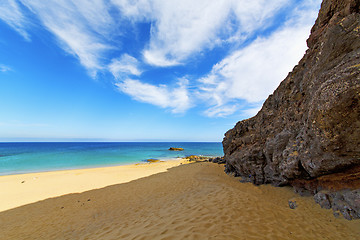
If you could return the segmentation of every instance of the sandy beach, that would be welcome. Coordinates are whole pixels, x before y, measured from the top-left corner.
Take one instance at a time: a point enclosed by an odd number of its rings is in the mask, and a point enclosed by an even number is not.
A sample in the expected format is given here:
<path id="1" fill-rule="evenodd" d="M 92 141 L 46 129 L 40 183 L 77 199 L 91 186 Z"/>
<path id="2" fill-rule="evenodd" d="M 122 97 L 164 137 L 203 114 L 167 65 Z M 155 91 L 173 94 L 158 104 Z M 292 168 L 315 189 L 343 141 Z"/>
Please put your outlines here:
<path id="1" fill-rule="evenodd" d="M 9 210 L 0 213 L 0 239 L 360 239 L 360 220 L 348 221 L 344 219 L 334 217 L 331 210 L 321 209 L 319 205 L 315 204 L 312 197 L 301 197 L 293 192 L 291 188 L 277 188 L 269 186 L 255 186 L 249 183 L 240 183 L 239 179 L 226 175 L 223 170 L 224 166 L 211 163 L 185 164 L 172 168 L 167 171 L 142 178 L 126 183 L 114 185 L 81 193 L 75 193 L 48 199 Z M 94 178 L 89 180 L 98 187 L 94 182 L 102 182 L 106 174 L 95 175 L 98 169 L 94 169 Z M 74 185 L 82 185 L 72 181 L 63 184 L 64 189 L 76 189 Z M 20 187 L 28 186 L 28 191 L 23 196 L 35 194 L 34 189 L 30 189 L 30 185 L 19 182 Z M 298 207 L 291 210 L 288 205 L 288 199 L 296 200 Z M 1 199 L 11 190 L 2 188 Z M 148 164 L 138 168 L 158 168 L 154 165 Z M 64 175 L 67 171 L 56 173 Z"/>
<path id="2" fill-rule="evenodd" d="M 120 166 L 82 169 L 59 171 L 53 171 L 36 173 L 0 176 L 0 212 L 5 210 L 46 199 L 72 193 L 78 193 L 90 190 L 101 188 L 112 185 L 127 182 L 154 174 L 166 171 L 167 169 L 184 163 L 187 160 L 181 159 L 168 160 L 168 161 L 128 165 Z"/>

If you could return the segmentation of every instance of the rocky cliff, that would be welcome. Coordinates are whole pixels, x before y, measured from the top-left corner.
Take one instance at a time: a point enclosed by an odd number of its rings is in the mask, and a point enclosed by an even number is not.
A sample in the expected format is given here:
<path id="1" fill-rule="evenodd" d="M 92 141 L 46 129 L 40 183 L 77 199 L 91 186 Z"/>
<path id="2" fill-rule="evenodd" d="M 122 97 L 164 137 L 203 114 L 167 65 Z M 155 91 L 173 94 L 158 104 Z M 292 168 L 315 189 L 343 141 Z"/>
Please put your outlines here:
<path id="1" fill-rule="evenodd" d="M 227 172 L 241 177 L 245 180 L 258 184 L 270 183 L 277 186 L 290 185 L 309 190 L 314 194 L 321 190 L 330 187 L 322 184 L 317 179 L 327 175 L 330 179 L 333 173 L 345 173 L 354 168 L 360 172 L 360 119 L 360 0 L 324 0 L 321 6 L 318 17 L 307 41 L 308 49 L 299 63 L 274 92 L 265 102 L 259 113 L 254 117 L 237 123 L 235 127 L 226 133 L 223 142 Z M 360 188 L 359 175 L 353 182 L 340 186 L 344 188 Z"/>

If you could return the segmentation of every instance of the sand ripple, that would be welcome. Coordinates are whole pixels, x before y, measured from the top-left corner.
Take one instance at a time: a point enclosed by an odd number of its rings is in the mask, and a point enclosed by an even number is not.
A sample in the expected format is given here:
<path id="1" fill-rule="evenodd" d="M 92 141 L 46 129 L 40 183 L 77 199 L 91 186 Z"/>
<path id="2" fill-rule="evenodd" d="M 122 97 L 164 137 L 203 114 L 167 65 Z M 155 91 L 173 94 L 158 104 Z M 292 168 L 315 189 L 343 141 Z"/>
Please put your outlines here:
<path id="1" fill-rule="evenodd" d="M 0 213 L 0 239 L 139 239 L 157 239 L 161 240 L 172 239 L 360 239 L 360 221 L 349 221 L 334 218 L 331 211 L 322 209 L 310 198 L 300 197 L 287 188 L 276 188 L 268 186 L 262 186 L 258 187 L 251 184 L 242 184 L 236 179 L 224 174 L 222 166 L 209 163 L 187 164 L 165 172 L 127 183 L 112 186 L 79 194 L 72 194 L 39 202 Z M 293 210 L 288 207 L 288 201 L 295 197 L 299 207 Z"/>

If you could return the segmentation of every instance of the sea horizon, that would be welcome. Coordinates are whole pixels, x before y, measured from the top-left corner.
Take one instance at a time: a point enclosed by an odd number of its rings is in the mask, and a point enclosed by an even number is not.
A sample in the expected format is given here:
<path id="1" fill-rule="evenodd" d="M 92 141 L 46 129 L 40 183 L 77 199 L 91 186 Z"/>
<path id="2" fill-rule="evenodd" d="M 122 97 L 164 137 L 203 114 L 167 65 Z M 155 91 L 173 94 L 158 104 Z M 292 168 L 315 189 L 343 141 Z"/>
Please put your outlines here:
<path id="1" fill-rule="evenodd" d="M 67 170 L 90 168 L 105 167 L 142 163 L 149 159 L 168 160 L 185 157 L 191 155 L 198 155 L 212 157 L 223 156 L 223 151 L 221 142 L 0 142 L 0 176 L 30 173 Z M 169 147 L 179 147 L 184 148 L 184 151 L 169 151 Z"/>

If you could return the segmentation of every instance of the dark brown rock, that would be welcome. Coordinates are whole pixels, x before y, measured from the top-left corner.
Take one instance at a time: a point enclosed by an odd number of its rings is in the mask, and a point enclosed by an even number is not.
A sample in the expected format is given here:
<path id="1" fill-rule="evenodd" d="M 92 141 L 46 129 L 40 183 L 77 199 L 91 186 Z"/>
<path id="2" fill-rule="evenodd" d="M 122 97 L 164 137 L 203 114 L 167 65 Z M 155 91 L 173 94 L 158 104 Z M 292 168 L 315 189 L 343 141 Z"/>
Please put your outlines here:
<path id="1" fill-rule="evenodd" d="M 222 157 L 216 157 L 214 158 L 210 158 L 209 161 L 210 162 L 221 164 L 225 164 L 226 162 L 224 158 Z"/>
<path id="2" fill-rule="evenodd" d="M 244 181 L 250 181 L 256 184 L 270 183 L 276 186 L 293 185 L 299 192 L 315 194 L 322 189 L 316 179 L 320 177 L 345 172 L 355 167 L 360 174 L 360 153 L 360 0 L 324 0 L 317 19 L 307 42 L 309 48 L 299 63 L 274 92 L 265 102 L 262 108 L 255 117 L 238 122 L 235 127 L 227 132 L 223 141 L 226 165 L 225 172 L 243 177 Z"/>
<path id="3" fill-rule="evenodd" d="M 288 202 L 290 209 L 296 209 L 297 208 L 297 204 L 295 200 L 289 200 Z"/>
<path id="4" fill-rule="evenodd" d="M 315 201 L 323 208 L 329 209 L 332 208 L 336 217 L 340 213 L 348 220 L 356 219 L 360 219 L 360 190 L 342 190 L 334 192 L 326 191 L 321 191 L 314 195 Z"/>
<path id="5" fill-rule="evenodd" d="M 182 148 L 171 147 L 167 150 L 174 151 L 184 151 L 184 149 Z"/>
<path id="6" fill-rule="evenodd" d="M 356 165 L 360 165 L 360 29 L 359 1 L 351 0 L 325 0 L 308 41 L 309 48 L 303 58 L 299 63 L 269 98 L 265 102 L 260 112 L 254 117 L 237 123 L 235 127 L 227 132 L 223 141 L 227 172 L 235 172 L 257 184 L 270 183 L 279 186 L 288 184 L 295 179 L 310 179 L 327 174 L 344 170 Z"/>
<path id="7" fill-rule="evenodd" d="M 300 193 L 300 194 L 304 193 L 308 193 L 315 194 L 322 190 L 328 190 L 333 192 L 338 191 L 344 189 L 360 189 L 360 166 L 356 166 L 358 167 L 353 167 L 343 171 L 326 175 L 311 179 L 295 179 L 289 183 L 294 187 L 295 191 Z"/>
<path id="8" fill-rule="evenodd" d="M 330 209 L 332 206 L 329 195 L 327 192 L 318 192 L 318 193 L 314 195 L 314 199 L 316 203 L 318 203 L 321 207 L 326 209 Z"/>
<path id="9" fill-rule="evenodd" d="M 201 162 L 205 161 L 209 161 L 209 157 L 203 156 L 193 155 L 189 155 L 191 156 L 187 156 L 183 159 L 187 159 L 189 161 Z"/>

